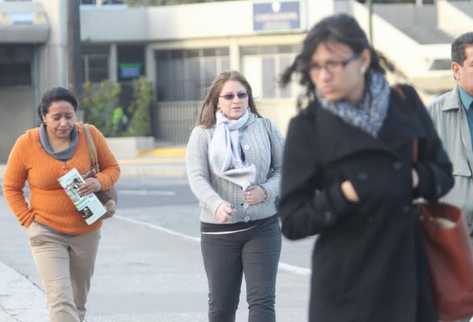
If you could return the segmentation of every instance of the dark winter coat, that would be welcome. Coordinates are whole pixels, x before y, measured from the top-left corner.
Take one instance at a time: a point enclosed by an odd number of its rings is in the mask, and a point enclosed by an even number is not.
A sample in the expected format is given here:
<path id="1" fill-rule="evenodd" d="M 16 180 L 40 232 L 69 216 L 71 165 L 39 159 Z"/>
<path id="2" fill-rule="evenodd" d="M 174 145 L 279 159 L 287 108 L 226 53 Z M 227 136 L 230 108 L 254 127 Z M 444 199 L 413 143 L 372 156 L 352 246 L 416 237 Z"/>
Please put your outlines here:
<path id="1" fill-rule="evenodd" d="M 388 114 L 377 139 L 373 137 L 313 103 L 291 120 L 287 136 L 283 168 L 279 213 L 281 217 L 283 234 L 290 239 L 298 239 L 318 234 L 312 257 L 312 272 L 309 322 L 437 322 L 437 314 L 432 298 L 430 275 L 425 258 L 417 210 L 412 204 L 414 198 L 420 197 L 433 201 L 448 192 L 453 184 L 452 167 L 423 104 L 412 87 L 403 86 L 404 98 L 392 89 Z M 419 146 L 419 162 L 414 166 L 419 176 L 419 187 L 412 190 L 412 141 L 418 138 Z M 345 180 L 351 181 L 360 199 L 358 204 L 351 203 L 342 194 L 340 184 Z"/>

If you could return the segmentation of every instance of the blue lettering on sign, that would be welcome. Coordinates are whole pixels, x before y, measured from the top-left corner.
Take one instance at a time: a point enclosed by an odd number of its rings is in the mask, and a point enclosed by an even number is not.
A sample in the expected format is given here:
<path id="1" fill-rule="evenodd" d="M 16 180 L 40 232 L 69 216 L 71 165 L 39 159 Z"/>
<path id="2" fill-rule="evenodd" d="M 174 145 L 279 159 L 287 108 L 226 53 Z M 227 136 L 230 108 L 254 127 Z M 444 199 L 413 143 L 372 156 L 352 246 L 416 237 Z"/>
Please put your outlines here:
<path id="1" fill-rule="evenodd" d="M 292 30 L 295 29 L 300 29 L 300 8 L 299 1 L 275 1 L 268 3 L 253 3 L 253 27 L 254 31 Z"/>

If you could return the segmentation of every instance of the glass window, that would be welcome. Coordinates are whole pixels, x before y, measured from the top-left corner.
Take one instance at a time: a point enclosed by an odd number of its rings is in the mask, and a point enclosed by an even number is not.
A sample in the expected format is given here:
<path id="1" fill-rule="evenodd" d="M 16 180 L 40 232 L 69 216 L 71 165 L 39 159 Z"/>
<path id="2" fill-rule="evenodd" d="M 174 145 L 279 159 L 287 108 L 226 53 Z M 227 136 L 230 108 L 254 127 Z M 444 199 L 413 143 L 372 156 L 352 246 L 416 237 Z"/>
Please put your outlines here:
<path id="1" fill-rule="evenodd" d="M 292 45 L 281 45 L 277 46 L 265 46 L 245 47 L 241 49 L 242 57 L 242 69 L 244 74 L 252 86 L 255 98 L 266 98 L 270 99 L 285 98 L 290 98 L 295 96 L 297 87 L 295 85 L 290 85 L 285 88 L 279 87 L 279 78 L 286 68 L 290 66 L 298 51 L 298 46 Z"/>
<path id="2" fill-rule="evenodd" d="M 276 97 L 276 86 L 277 82 L 275 72 L 275 57 L 263 57 L 262 61 L 263 87 L 263 97 L 271 98 L 272 97 Z"/>
<path id="3" fill-rule="evenodd" d="M 119 81 L 130 81 L 138 78 L 145 75 L 145 49 L 144 45 L 117 45 L 118 71 L 118 77 Z"/>
<path id="4" fill-rule="evenodd" d="M 0 46 L 0 87 L 9 86 L 28 86 L 32 85 L 32 73 L 31 66 L 33 58 L 33 47 L 24 45 L 7 45 L 5 46 Z"/>
<path id="5" fill-rule="evenodd" d="M 181 50 L 157 50 L 155 55 L 157 70 L 156 92 L 160 101 L 190 101 L 201 100 L 205 95 L 209 86 L 217 74 L 229 68 L 229 52 L 228 48 L 207 48 L 203 49 Z"/>
<path id="6" fill-rule="evenodd" d="M 82 65 L 83 71 L 83 77 L 84 81 L 96 82 L 100 82 L 109 79 L 109 52 L 110 48 L 109 45 L 82 45 L 81 48 Z"/>
<path id="7" fill-rule="evenodd" d="M 0 87 L 9 86 L 28 86 L 32 84 L 31 73 L 31 63 L 11 63 L 7 64 L 3 63 L 0 63 L 0 70 L 2 71 L 0 74 Z"/>

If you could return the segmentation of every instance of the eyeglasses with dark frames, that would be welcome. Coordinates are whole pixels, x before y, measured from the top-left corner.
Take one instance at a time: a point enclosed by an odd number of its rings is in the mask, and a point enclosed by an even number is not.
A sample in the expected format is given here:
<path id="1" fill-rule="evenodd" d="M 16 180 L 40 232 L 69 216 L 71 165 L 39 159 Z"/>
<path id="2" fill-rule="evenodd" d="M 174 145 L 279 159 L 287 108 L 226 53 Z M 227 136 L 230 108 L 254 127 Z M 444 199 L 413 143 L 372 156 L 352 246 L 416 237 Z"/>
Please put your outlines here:
<path id="1" fill-rule="evenodd" d="M 224 98 L 225 100 L 230 101 L 234 99 L 236 97 L 238 97 L 238 99 L 244 99 L 248 97 L 248 93 L 244 92 L 239 92 L 237 93 L 229 93 L 219 96 L 220 97 Z"/>
<path id="2" fill-rule="evenodd" d="M 321 72 L 322 69 L 331 74 L 340 70 L 345 67 L 351 62 L 357 59 L 359 56 L 358 54 L 354 54 L 349 58 L 344 60 L 334 61 L 336 60 L 326 62 L 325 64 L 321 65 L 317 63 L 311 63 L 309 66 L 310 71 L 317 74 Z"/>

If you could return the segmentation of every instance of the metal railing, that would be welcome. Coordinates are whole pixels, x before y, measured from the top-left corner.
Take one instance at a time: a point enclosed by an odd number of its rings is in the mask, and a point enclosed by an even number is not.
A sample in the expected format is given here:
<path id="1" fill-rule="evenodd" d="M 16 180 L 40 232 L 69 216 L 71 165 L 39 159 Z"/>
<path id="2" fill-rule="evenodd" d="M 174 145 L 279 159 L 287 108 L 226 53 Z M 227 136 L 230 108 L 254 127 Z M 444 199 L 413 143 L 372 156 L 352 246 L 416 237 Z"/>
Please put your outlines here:
<path id="1" fill-rule="evenodd" d="M 175 144 L 186 144 L 193 128 L 196 124 L 197 119 L 200 106 L 200 101 L 177 101 L 173 102 L 161 102 L 157 103 L 154 115 L 154 121 L 155 137 L 159 140 Z"/>

